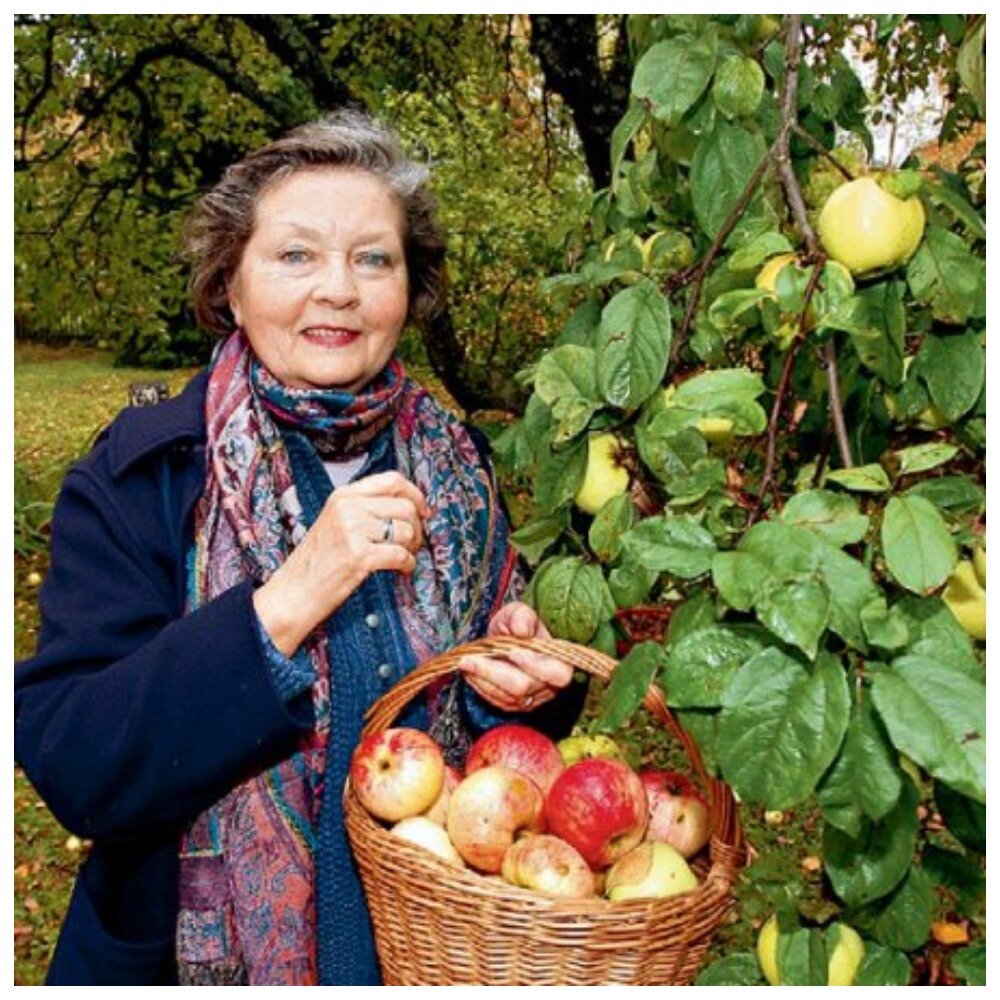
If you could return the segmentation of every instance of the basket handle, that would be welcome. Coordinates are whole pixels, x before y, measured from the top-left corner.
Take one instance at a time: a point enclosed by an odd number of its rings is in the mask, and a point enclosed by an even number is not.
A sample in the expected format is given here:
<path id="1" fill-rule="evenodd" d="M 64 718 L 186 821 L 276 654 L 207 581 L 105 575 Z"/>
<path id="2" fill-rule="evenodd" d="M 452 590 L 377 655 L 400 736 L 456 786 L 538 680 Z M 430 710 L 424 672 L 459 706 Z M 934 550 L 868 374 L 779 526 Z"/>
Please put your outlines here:
<path id="1" fill-rule="evenodd" d="M 502 655 L 510 649 L 529 649 L 555 657 L 606 681 L 610 679 L 618 662 L 600 651 L 567 640 L 503 636 L 494 636 L 471 641 L 431 658 L 418 666 L 371 706 L 367 713 L 363 736 L 389 728 L 410 701 L 436 680 L 454 673 L 462 659 L 469 654 Z M 669 709 L 662 689 L 654 683 L 650 686 L 643 702 L 653 716 L 664 725 L 681 744 L 690 760 L 703 787 L 708 791 L 722 826 L 728 829 L 735 819 L 727 805 L 733 798 L 723 783 L 709 775 L 696 744 L 680 726 Z"/>

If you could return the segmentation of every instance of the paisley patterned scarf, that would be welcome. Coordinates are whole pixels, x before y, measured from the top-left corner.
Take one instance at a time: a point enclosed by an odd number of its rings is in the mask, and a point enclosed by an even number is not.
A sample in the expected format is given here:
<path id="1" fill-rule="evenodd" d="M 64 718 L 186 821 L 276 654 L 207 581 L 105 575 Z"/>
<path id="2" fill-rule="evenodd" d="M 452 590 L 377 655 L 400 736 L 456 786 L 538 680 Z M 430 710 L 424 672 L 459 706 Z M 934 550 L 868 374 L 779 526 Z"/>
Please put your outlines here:
<path id="1" fill-rule="evenodd" d="M 189 576 L 189 612 L 244 580 L 267 581 L 307 530 L 278 421 L 305 432 L 324 455 L 344 457 L 359 453 L 391 424 L 397 468 L 425 493 L 434 512 L 425 526 L 427 541 L 411 577 L 396 576 L 396 602 L 415 663 L 484 633 L 493 612 L 522 586 L 494 482 L 465 428 L 408 377 L 395 358 L 361 394 L 288 389 L 259 365 L 244 335 L 238 330 L 219 346 L 212 361 L 206 401 L 208 462 L 206 487 L 195 514 L 195 540 Z M 351 934 L 351 913 L 339 914 L 332 928 L 318 919 L 315 892 L 319 817 L 328 758 L 337 753 L 340 770 L 347 751 L 331 728 L 331 698 L 338 698 L 338 683 L 331 684 L 331 663 L 337 662 L 324 629 L 317 629 L 304 647 L 318 679 L 311 693 L 316 724 L 291 758 L 238 786 L 191 825 L 181 844 L 181 908 L 178 926 L 178 959 L 187 982 L 307 985 L 319 982 L 325 934 Z M 342 826 L 338 786 L 325 789 L 338 799 L 334 821 Z"/>

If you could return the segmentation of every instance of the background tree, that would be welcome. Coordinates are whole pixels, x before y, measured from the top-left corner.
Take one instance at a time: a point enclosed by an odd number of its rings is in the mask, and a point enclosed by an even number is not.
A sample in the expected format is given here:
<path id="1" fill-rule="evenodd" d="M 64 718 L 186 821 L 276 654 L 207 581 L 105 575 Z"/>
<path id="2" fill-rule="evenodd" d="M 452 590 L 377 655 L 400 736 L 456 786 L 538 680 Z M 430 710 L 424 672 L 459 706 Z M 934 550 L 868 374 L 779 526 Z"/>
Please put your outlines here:
<path id="1" fill-rule="evenodd" d="M 15 136 L 17 262 L 16 323 L 21 336 L 82 336 L 115 344 L 121 360 L 155 366 L 205 356 L 206 343 L 188 316 L 182 271 L 175 258 L 179 223 L 193 200 L 233 159 L 286 129 L 343 103 L 361 104 L 390 119 L 435 166 L 435 185 L 452 237 L 454 293 L 450 307 L 427 337 L 426 353 L 455 399 L 468 410 L 516 405 L 517 389 L 509 377 L 548 326 L 548 313 L 537 305 L 536 279 L 556 264 L 548 231 L 574 211 L 586 176 L 574 147 L 577 137 L 560 111 L 531 97 L 538 73 L 527 49 L 527 25 L 523 19 L 456 16 L 212 15 L 51 15 L 19 18 L 16 25 Z"/>

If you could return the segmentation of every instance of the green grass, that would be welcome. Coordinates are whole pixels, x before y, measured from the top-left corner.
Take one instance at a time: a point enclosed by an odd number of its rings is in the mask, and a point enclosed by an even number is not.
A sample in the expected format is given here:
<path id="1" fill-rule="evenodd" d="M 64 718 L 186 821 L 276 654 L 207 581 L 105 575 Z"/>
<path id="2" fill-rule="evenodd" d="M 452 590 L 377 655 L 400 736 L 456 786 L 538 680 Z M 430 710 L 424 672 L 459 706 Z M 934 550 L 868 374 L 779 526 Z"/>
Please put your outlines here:
<path id="1" fill-rule="evenodd" d="M 176 395 L 191 372 L 153 373 L 112 367 L 109 355 L 76 349 L 65 350 L 19 345 L 15 350 L 15 458 L 18 500 L 21 505 L 51 503 L 66 465 L 84 453 L 98 432 L 127 403 L 129 382 L 151 378 L 164 379 Z M 15 888 L 14 965 L 15 985 L 36 985 L 43 980 L 69 896 L 73 877 L 87 849 L 58 825 L 27 780 L 15 768 Z M 758 861 L 742 875 L 735 890 L 740 904 L 731 923 L 721 928 L 709 957 L 752 949 L 756 927 L 791 884 L 805 905 L 823 906 L 819 876 L 806 874 L 801 862 L 819 853 L 815 816 L 807 810 L 788 814 L 775 826 L 763 822 L 761 811 L 743 808 L 743 825 Z M 48 563 L 44 522 L 38 532 L 39 543 L 15 555 L 15 659 L 33 652 L 38 624 L 37 592 Z M 630 761 L 683 767 L 686 761 L 666 738 L 661 726 L 641 713 L 623 736 Z M 441 387 L 423 371 L 414 374 L 441 395 Z"/>

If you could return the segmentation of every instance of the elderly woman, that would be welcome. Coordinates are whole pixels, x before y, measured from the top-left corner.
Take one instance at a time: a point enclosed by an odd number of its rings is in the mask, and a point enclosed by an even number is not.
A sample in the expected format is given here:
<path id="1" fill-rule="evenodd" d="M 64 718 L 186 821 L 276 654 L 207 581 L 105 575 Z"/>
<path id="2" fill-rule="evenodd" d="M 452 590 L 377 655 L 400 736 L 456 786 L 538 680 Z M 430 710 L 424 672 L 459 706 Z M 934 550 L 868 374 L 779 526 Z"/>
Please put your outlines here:
<path id="1" fill-rule="evenodd" d="M 443 247 L 423 169 L 406 159 L 393 136 L 364 115 L 346 112 L 301 128 L 235 164 L 197 206 L 187 233 L 197 317 L 220 338 L 209 367 L 176 400 L 121 414 L 65 480 L 53 521 L 51 569 L 41 596 L 42 626 L 37 654 L 16 671 L 16 757 L 59 821 L 94 844 L 80 873 L 49 975 L 49 983 L 378 984 L 379 973 L 363 897 L 345 837 L 339 796 L 366 708 L 404 674 L 430 656 L 484 634 L 546 635 L 535 611 L 517 599 L 523 584 L 483 440 L 408 378 L 395 352 L 405 324 L 431 316 L 443 296 Z M 582 702 L 570 665 L 527 650 L 502 658 L 467 657 L 461 674 L 412 706 L 403 722 L 429 728 L 456 757 L 477 732 L 525 712 L 554 735 L 569 728 Z"/>

